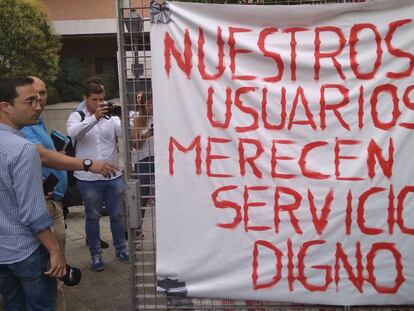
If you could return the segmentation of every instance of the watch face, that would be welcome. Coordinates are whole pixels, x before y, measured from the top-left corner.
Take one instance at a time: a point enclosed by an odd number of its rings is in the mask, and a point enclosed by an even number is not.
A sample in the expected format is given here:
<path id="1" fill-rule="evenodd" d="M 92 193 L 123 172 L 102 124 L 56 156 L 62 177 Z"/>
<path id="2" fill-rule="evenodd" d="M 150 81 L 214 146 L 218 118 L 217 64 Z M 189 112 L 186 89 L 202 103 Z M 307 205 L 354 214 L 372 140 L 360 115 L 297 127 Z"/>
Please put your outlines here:
<path id="1" fill-rule="evenodd" d="M 83 163 L 84 163 L 85 166 L 89 166 L 92 165 L 92 161 L 88 159 L 85 159 Z"/>

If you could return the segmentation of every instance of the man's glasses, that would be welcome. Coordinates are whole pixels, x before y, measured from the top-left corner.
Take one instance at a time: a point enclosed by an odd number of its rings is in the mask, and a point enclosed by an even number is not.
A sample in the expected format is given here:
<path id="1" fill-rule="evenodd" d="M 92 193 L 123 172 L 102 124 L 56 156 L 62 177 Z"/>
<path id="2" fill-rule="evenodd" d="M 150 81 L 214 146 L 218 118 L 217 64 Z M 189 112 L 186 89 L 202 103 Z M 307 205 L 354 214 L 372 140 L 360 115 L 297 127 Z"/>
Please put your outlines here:
<path id="1" fill-rule="evenodd" d="M 30 97 L 24 100 L 26 101 L 23 101 L 27 104 L 31 105 L 33 109 L 35 109 L 39 103 L 38 98 L 38 96 L 32 96 L 34 97 Z"/>

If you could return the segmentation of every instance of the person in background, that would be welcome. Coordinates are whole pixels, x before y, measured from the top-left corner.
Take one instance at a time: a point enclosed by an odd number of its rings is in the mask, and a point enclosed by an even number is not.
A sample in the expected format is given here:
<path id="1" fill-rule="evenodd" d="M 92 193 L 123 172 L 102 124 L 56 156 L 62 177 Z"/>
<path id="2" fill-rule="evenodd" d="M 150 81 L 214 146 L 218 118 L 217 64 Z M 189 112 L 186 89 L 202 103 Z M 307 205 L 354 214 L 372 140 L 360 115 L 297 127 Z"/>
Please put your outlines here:
<path id="1" fill-rule="evenodd" d="M 41 108 L 37 111 L 38 119 L 36 124 L 23 127 L 21 131 L 30 142 L 34 143 L 38 152 L 39 152 L 42 164 L 42 171 L 43 179 L 47 178 L 49 174 L 54 174 L 58 179 L 58 183 L 51 196 L 46 198 L 46 204 L 49 214 L 53 221 L 53 231 L 64 253 L 66 243 L 65 224 L 63 215 L 62 200 L 65 194 L 67 186 L 67 175 L 65 170 L 83 170 L 85 162 L 90 160 L 85 160 L 69 157 L 56 151 L 54 144 L 48 132 L 41 114 L 47 102 L 47 91 L 45 83 L 38 77 L 31 76 L 34 82 L 33 85 L 38 95 L 38 101 Z M 111 164 L 103 161 L 94 161 L 90 169 L 91 171 L 108 175 L 115 172 L 116 168 Z M 57 311 L 65 310 L 65 304 L 63 288 L 63 282 L 58 279 Z"/>
<path id="2" fill-rule="evenodd" d="M 145 214 L 145 209 L 151 205 L 151 189 L 153 188 L 154 180 L 154 153 L 153 118 L 153 111 L 152 98 L 151 94 L 142 94 L 137 93 L 137 111 L 133 119 L 134 137 L 135 146 L 138 163 L 137 168 L 138 176 L 140 183 L 141 205 L 141 215 L 143 220 Z M 141 238 L 138 236 L 137 240 L 142 242 L 143 235 L 141 233 Z"/>
<path id="3" fill-rule="evenodd" d="M 137 92 L 135 98 L 135 109 L 130 111 L 128 115 L 130 128 L 133 129 L 133 134 L 134 142 L 131 156 L 131 160 L 133 167 L 137 172 L 138 170 L 138 152 L 137 147 L 138 143 L 136 140 L 136 134 L 137 129 L 135 127 L 135 119 L 139 116 L 139 112 L 141 108 L 142 102 L 142 97 L 144 93 L 145 92 Z"/>
<path id="4" fill-rule="evenodd" d="M 101 206 L 104 202 L 109 215 L 112 235 L 117 258 L 122 261 L 129 262 L 129 253 L 126 247 L 123 222 L 124 184 L 121 171 L 117 170 L 115 177 L 107 178 L 91 172 L 74 172 L 85 208 L 86 217 L 85 226 L 91 257 L 91 269 L 96 272 L 105 270 L 100 243 L 100 232 L 99 223 Z M 98 157 L 114 163 L 118 163 L 117 141 L 122 132 L 120 118 L 116 116 L 109 117 L 107 108 L 104 99 L 104 90 L 99 84 L 91 83 L 84 87 L 84 98 L 86 105 L 83 111 L 85 115 L 84 120 L 76 110 L 71 114 L 67 123 L 67 130 L 70 137 L 77 141 L 76 150 L 76 156 L 89 158 L 98 155 Z"/>
<path id="5" fill-rule="evenodd" d="M 25 138 L 19 130 L 23 127 L 37 123 L 41 108 L 33 82 L 32 78 L 7 78 L 0 80 L 0 293 L 5 300 L 6 310 L 55 310 L 57 293 L 56 278 L 62 278 L 66 273 L 66 264 L 62 250 L 51 229 L 53 223 L 48 214 L 42 187 L 42 177 L 40 157 L 35 146 Z"/>
<path id="6" fill-rule="evenodd" d="M 104 91 L 104 98 L 105 96 L 105 92 L 104 81 L 100 78 L 96 76 L 94 76 L 87 78 L 83 83 L 84 87 L 90 83 L 94 83 L 100 85 Z M 86 103 L 84 99 L 77 107 L 74 111 L 82 111 L 86 108 Z M 109 247 L 109 244 L 105 241 L 101 239 L 100 242 L 101 244 L 101 248 L 105 249 Z M 101 213 L 102 216 L 108 216 L 105 206 L 102 206 Z M 88 245 L 88 241 L 86 238 L 86 245 Z"/>

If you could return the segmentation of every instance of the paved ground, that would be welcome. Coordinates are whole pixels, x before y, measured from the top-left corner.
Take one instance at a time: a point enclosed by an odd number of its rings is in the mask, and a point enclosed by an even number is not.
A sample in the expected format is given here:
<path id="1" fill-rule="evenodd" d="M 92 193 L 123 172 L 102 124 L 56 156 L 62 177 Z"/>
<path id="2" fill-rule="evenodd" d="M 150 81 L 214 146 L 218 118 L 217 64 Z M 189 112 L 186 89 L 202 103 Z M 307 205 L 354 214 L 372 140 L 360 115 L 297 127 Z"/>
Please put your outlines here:
<path id="1" fill-rule="evenodd" d="M 66 287 L 65 290 L 67 311 L 106 310 L 130 310 L 130 266 L 126 263 L 122 263 L 115 258 L 115 251 L 111 243 L 112 239 L 109 226 L 109 218 L 104 216 L 101 220 L 101 237 L 110 244 L 109 248 L 104 250 L 103 254 L 106 267 L 103 272 L 92 272 L 89 268 L 89 251 L 85 244 L 84 221 L 84 216 L 83 207 L 72 207 L 67 221 L 67 243 L 66 254 L 68 263 L 81 269 L 83 274 L 81 283 L 75 287 Z"/>
<path id="2" fill-rule="evenodd" d="M 126 263 L 122 263 L 115 259 L 115 252 L 112 244 L 108 249 L 104 250 L 103 254 L 106 267 L 103 272 L 92 272 L 89 268 L 89 254 L 88 249 L 85 244 L 84 223 L 84 216 L 83 207 L 72 207 L 67 222 L 68 227 L 67 232 L 66 256 L 69 264 L 77 267 L 82 270 L 82 281 L 78 286 L 72 287 L 65 287 L 65 294 L 67 311 L 101 311 L 118 310 L 120 311 L 131 310 L 130 301 L 130 266 Z M 101 220 L 101 235 L 105 241 L 111 244 L 112 240 L 109 227 L 109 218 L 104 216 Z M 0 311 L 5 309 L 0 298 Z"/>

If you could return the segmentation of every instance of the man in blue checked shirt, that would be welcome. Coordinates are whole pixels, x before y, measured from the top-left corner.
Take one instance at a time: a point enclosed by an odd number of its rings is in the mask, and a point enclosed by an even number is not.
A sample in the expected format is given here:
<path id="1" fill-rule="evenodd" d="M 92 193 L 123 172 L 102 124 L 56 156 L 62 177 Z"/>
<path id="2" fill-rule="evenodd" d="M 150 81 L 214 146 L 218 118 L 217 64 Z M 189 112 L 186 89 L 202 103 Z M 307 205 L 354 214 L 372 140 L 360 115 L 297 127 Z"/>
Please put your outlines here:
<path id="1" fill-rule="evenodd" d="M 33 86 L 33 78 L 8 78 L 0 80 L 0 293 L 4 298 L 7 310 L 55 310 L 57 290 L 56 285 L 56 278 L 62 278 L 66 273 L 66 265 L 63 253 L 59 244 L 51 230 L 52 222 L 47 212 L 42 186 L 42 176 L 40 158 L 35 146 L 27 140 L 19 130 L 24 126 L 33 124 L 37 122 L 41 108 L 37 98 L 37 93 Z"/>
<path id="2" fill-rule="evenodd" d="M 46 204 L 49 214 L 53 221 L 53 231 L 61 246 L 64 252 L 66 243 L 65 226 L 62 204 L 61 202 L 65 194 L 67 187 L 67 175 L 65 170 L 83 170 L 85 161 L 77 158 L 69 157 L 56 151 L 55 147 L 46 127 L 43 119 L 40 115 L 47 103 L 47 91 L 45 83 L 37 77 L 31 76 L 34 82 L 33 85 L 38 94 L 38 99 L 40 106 L 39 118 L 36 124 L 24 127 L 20 130 L 26 137 L 30 141 L 35 144 L 40 156 L 43 167 L 42 168 L 43 177 L 45 180 L 50 173 L 54 174 L 58 179 L 58 183 L 55 188 L 51 197 L 46 198 Z M 101 173 L 104 175 L 110 173 L 115 173 L 115 168 L 112 164 L 101 161 L 86 160 L 91 164 L 90 170 L 96 173 Z M 63 287 L 63 282 L 58 281 L 57 311 L 65 311 L 65 306 Z"/>

